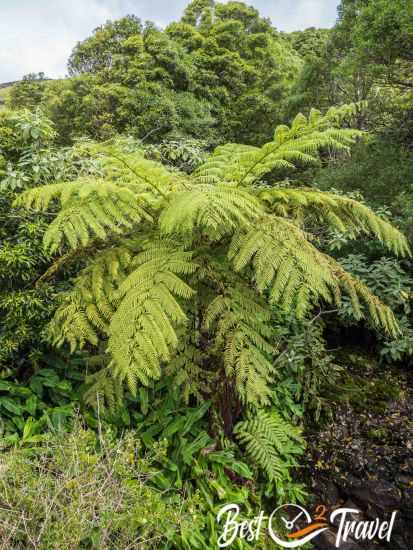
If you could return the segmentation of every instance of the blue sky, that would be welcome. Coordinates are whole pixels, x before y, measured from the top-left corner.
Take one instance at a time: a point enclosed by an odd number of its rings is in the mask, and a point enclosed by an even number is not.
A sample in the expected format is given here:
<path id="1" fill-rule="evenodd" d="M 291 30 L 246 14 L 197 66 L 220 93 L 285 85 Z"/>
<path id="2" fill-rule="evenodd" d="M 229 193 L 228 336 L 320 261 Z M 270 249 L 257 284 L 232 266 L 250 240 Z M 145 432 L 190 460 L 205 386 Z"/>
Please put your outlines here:
<path id="1" fill-rule="evenodd" d="M 91 34 L 92 30 L 109 19 L 115 19 L 132 12 L 143 20 L 153 20 L 161 26 L 179 18 L 188 1 L 184 0 L 0 0 L 0 82 L 15 80 L 28 73 L 42 71 L 51 77 L 63 77 L 66 73 L 66 62 L 75 43 Z M 289 31 L 306 28 L 311 26 L 330 27 L 334 24 L 338 0 L 250 0 L 246 3 L 256 6 L 262 15 L 270 17 L 275 27 L 280 30 Z"/>

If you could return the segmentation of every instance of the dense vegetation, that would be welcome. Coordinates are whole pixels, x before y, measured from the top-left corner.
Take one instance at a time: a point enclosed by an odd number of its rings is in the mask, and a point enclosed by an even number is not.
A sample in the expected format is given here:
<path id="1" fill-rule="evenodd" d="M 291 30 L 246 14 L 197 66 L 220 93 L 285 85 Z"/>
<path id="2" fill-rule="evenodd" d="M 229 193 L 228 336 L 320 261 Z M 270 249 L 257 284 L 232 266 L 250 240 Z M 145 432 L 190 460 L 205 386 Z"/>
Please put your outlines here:
<path id="1" fill-rule="evenodd" d="M 2 499 L 0 541 L 5 548 L 216 548 L 219 534 L 215 516 L 223 504 L 238 502 L 246 515 L 287 502 L 306 502 L 312 493 L 300 471 L 306 452 L 306 432 L 322 426 L 340 401 L 385 402 L 389 384 L 371 384 L 371 396 L 365 397 L 347 367 L 357 359 L 379 368 L 411 366 L 413 352 L 411 222 L 413 215 L 413 4 L 399 0 L 341 0 L 335 28 L 280 33 L 254 9 L 241 2 L 192 1 L 180 20 L 162 30 L 133 16 L 104 24 L 74 49 L 68 63 L 70 78 L 55 82 L 42 75 L 29 75 L 9 89 L 0 116 L 0 387 Z M 255 547 L 240 539 L 237 548 Z M 271 547 L 263 537 L 258 548 Z"/>

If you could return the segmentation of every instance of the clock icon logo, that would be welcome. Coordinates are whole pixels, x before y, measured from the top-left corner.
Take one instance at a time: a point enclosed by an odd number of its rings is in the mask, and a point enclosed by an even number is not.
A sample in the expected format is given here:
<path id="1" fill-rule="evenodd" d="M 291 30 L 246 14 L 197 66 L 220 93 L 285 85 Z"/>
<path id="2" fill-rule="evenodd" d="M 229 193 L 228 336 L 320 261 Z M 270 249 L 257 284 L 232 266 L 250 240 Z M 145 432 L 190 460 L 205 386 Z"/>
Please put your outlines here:
<path id="1" fill-rule="evenodd" d="M 271 538 L 283 548 L 296 548 L 303 545 L 327 529 L 328 525 L 325 518 L 318 516 L 314 522 L 306 509 L 296 504 L 286 504 L 280 506 L 273 511 L 269 519 L 268 527 Z M 283 540 L 276 531 L 276 526 L 282 524 L 287 533 L 285 536 L 287 540 Z M 300 525 L 296 524 L 300 519 Z"/>

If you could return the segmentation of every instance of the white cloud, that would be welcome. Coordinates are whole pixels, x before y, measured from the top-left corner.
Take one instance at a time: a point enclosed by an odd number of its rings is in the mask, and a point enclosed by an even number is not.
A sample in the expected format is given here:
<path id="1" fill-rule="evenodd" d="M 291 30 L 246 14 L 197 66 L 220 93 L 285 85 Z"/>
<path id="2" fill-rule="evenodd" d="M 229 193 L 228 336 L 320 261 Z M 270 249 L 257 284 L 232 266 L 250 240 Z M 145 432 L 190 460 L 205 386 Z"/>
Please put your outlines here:
<path id="1" fill-rule="evenodd" d="M 257 0 L 253 3 L 259 9 L 262 14 L 271 17 L 273 23 L 279 30 L 288 31 L 292 31 L 307 28 L 312 26 L 319 27 L 330 27 L 335 23 L 338 0 L 297 0 L 293 1 L 279 0 Z"/>
<path id="2" fill-rule="evenodd" d="M 184 8 L 188 4 L 187 0 L 30 0 L 0 0 L 0 83 L 21 78 L 25 73 L 42 71 L 52 77 L 63 77 L 66 72 L 66 63 L 72 49 L 78 41 L 87 37 L 93 29 L 109 19 L 115 19 L 132 12 L 144 21 L 151 20 L 160 25 L 166 25 L 169 21 L 179 18 Z M 314 26 L 333 26 L 338 0 L 249 0 L 246 2 L 257 7 L 262 15 L 271 17 L 273 23 L 278 29 L 287 31 Z"/>

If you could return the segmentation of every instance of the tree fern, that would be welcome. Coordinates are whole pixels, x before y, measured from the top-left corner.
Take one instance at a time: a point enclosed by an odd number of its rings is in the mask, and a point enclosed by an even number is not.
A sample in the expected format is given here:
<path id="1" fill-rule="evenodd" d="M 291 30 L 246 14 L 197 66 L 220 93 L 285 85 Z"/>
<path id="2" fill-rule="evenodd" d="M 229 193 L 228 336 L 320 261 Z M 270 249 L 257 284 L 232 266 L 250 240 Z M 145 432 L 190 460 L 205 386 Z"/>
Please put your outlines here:
<path id="1" fill-rule="evenodd" d="M 290 127 L 278 126 L 271 142 L 260 147 L 231 144 L 220 147 L 190 176 L 145 159 L 141 151 L 126 141 L 87 145 L 90 155 L 99 162 L 101 176 L 31 189 L 20 196 L 16 204 L 42 211 L 57 212 L 46 233 L 44 245 L 48 251 L 73 250 L 86 266 L 73 283 L 73 288 L 63 295 L 51 327 L 51 333 L 56 345 L 69 344 L 72 349 L 87 347 L 108 359 L 102 369 L 92 374 L 90 400 L 94 390 L 111 404 L 120 393 L 115 386 L 128 387 L 132 392 L 162 375 L 162 369 L 168 365 L 182 385 L 203 380 L 192 395 L 214 393 L 214 388 L 233 388 L 242 404 L 265 404 L 269 402 L 274 373 L 274 343 L 271 331 L 271 308 L 277 306 L 301 319 L 322 303 L 339 303 L 343 294 L 349 295 L 357 318 L 366 317 L 376 327 L 394 335 L 399 330 L 391 310 L 380 302 L 362 283 L 347 273 L 335 260 L 318 250 L 310 228 L 319 225 L 345 232 L 352 237 L 371 234 L 398 255 L 409 255 L 407 243 L 398 230 L 357 201 L 312 189 L 269 188 L 261 182 L 268 172 L 318 162 L 320 153 L 325 150 L 347 151 L 361 132 L 340 128 L 341 121 L 354 112 L 354 105 L 331 110 L 324 115 L 313 110 L 307 118 L 299 114 Z M 178 376 L 177 368 L 186 369 L 183 357 L 190 357 L 191 376 Z M 65 254 L 57 262 L 64 263 Z M 198 376 L 203 369 L 207 376 Z"/>

